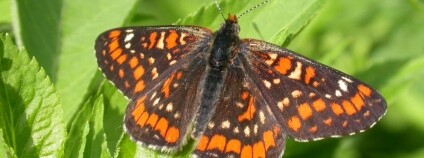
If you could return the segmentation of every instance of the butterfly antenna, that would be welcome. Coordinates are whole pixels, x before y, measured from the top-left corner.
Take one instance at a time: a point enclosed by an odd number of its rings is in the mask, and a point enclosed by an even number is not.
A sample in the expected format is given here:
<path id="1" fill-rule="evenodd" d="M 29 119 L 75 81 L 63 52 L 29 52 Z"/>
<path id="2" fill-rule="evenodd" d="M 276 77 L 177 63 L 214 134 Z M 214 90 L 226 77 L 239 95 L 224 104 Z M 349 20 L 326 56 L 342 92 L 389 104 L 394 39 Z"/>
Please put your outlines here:
<path id="1" fill-rule="evenodd" d="M 220 13 L 224 20 L 225 20 L 225 18 L 222 11 L 221 7 L 219 5 L 218 0 L 215 0 L 216 7 L 217 7 Z"/>
<path id="2" fill-rule="evenodd" d="M 261 6 L 266 3 L 272 0 L 264 0 L 264 1 L 259 4 L 258 4 L 255 6 L 249 9 L 242 13 L 238 16 L 238 19 L 249 12 L 259 7 L 260 6 Z"/>

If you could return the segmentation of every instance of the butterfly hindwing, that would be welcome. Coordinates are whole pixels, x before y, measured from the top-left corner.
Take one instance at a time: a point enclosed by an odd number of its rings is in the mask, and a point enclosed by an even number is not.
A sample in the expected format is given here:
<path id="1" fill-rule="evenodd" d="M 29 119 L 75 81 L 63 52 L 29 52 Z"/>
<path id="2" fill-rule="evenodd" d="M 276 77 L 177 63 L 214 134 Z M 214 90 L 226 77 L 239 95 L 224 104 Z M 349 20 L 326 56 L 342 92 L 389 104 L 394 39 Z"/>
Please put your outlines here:
<path id="1" fill-rule="evenodd" d="M 327 66 L 318 63 L 282 48 L 262 41 L 247 39 L 241 42 L 240 51 L 240 57 L 244 64 L 249 65 L 245 71 L 253 79 L 264 98 L 270 105 L 271 110 L 283 128 L 285 133 L 299 141 L 303 141 L 321 139 L 327 137 L 335 137 L 343 135 L 347 135 L 362 131 L 370 127 L 384 115 L 386 108 L 386 102 L 379 93 L 365 84 L 341 72 Z"/>
<path id="2" fill-rule="evenodd" d="M 188 65 L 184 68 L 172 73 L 164 82 L 161 82 L 149 92 L 143 95 L 137 96 L 135 99 L 131 100 L 127 108 L 126 116 L 124 122 L 125 129 L 135 141 L 150 148 L 168 151 L 176 151 L 184 145 L 193 120 L 198 106 L 197 102 L 199 102 L 198 98 L 200 85 L 199 82 L 205 71 L 206 65 L 206 61 L 199 58 Z"/>
<path id="3" fill-rule="evenodd" d="M 279 123 L 269 110 L 271 110 L 250 78 L 246 77 L 244 69 L 236 58 L 227 71 L 221 95 L 215 104 L 216 108 L 215 112 L 206 126 L 206 129 L 201 137 L 193 154 L 197 157 L 276 157 L 281 156 L 285 143 L 284 134 Z"/>
<path id="4" fill-rule="evenodd" d="M 191 61 L 200 53 L 207 53 L 200 49 L 207 49 L 211 44 L 212 32 L 207 29 L 199 27 L 163 26 L 161 27 L 133 27 L 112 29 L 101 34 L 97 37 L 95 48 L 98 65 L 106 77 L 128 98 L 133 98 L 136 94 L 145 93 L 178 69 L 183 65 L 179 63 L 186 63 Z"/>

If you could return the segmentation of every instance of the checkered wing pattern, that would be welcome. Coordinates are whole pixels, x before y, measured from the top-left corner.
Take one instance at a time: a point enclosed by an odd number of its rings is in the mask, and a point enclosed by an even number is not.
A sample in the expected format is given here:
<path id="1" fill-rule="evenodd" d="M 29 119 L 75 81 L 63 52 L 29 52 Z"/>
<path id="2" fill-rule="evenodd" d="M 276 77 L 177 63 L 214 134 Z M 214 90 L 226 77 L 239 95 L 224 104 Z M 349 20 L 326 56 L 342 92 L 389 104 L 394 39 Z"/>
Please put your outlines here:
<path id="1" fill-rule="evenodd" d="M 193 154 L 196 157 L 281 157 L 285 144 L 285 135 L 281 126 L 277 119 L 272 113 L 270 107 L 253 81 L 255 76 L 247 76 L 245 67 L 241 65 L 240 58 L 236 58 L 228 69 L 220 99 L 216 102 L 216 111 L 207 125 L 205 131 L 201 137 Z"/>
<path id="2" fill-rule="evenodd" d="M 193 112 L 197 107 L 192 103 L 196 102 L 199 82 L 205 71 L 208 54 L 208 50 L 212 44 L 213 33 L 206 29 L 198 27 L 191 27 L 165 26 L 163 27 L 146 27 L 124 28 L 113 29 L 102 34 L 97 38 L 95 47 L 98 63 L 103 73 L 126 97 L 131 99 L 127 109 L 124 125 L 125 128 L 133 140 L 150 148 L 168 151 L 174 151 L 181 147 L 184 143 L 187 131 L 194 116 Z"/>
<path id="3" fill-rule="evenodd" d="M 262 105 L 268 105 L 272 113 L 269 117 L 274 117 L 279 123 L 283 132 L 299 141 L 317 140 L 328 137 L 336 137 L 344 135 L 350 135 L 367 129 L 374 125 L 384 114 L 386 110 L 386 102 L 379 93 L 367 85 L 341 72 L 334 69 L 318 63 L 283 48 L 262 41 L 246 39 L 241 41 L 239 57 L 245 69 L 247 75 L 252 79 L 264 100 Z"/>

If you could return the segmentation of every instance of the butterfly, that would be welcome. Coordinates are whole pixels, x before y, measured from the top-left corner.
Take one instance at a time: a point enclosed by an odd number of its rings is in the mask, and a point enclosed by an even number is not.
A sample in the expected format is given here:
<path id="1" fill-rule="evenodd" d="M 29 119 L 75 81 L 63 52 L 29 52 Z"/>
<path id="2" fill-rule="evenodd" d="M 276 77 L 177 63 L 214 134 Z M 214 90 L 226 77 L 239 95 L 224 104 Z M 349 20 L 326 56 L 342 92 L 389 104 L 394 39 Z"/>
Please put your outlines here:
<path id="1" fill-rule="evenodd" d="M 299 141 L 306 141 L 355 134 L 371 127 L 383 116 L 386 110 L 386 102 L 379 93 L 368 85 L 344 73 L 314 61 L 294 52 L 264 41 L 252 39 L 239 39 L 238 17 L 230 14 L 217 32 L 201 27 L 191 26 L 122 27 L 109 30 L 99 35 L 95 43 L 95 51 L 98 64 L 105 77 L 109 80 L 130 100 L 124 117 L 124 129 L 135 142 L 151 149 L 169 152 L 179 151 L 191 138 L 197 141 L 191 157 L 282 157 L 287 136 Z"/>

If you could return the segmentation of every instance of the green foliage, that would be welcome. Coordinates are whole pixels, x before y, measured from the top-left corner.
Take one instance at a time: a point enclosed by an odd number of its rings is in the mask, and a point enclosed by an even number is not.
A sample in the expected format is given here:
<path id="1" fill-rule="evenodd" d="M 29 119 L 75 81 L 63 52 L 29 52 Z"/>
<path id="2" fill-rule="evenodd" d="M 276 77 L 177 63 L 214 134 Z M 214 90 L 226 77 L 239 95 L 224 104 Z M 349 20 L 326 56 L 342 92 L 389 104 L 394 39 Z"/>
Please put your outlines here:
<path id="1" fill-rule="evenodd" d="M 118 2 L 110 0 L 25 0 L 0 0 L 0 52 L 0 157 L 141 157 L 187 157 L 193 147 L 193 140 L 180 152 L 173 155 L 158 152 L 139 147 L 122 130 L 122 123 L 127 101 L 98 71 L 95 57 L 93 53 L 94 41 L 98 34 L 109 29 L 122 26 L 143 25 L 197 25 L 216 30 L 223 21 L 213 1 L 188 0 L 179 2 L 168 0 L 122 0 Z M 424 108 L 423 104 L 424 86 L 424 44 L 424 2 L 420 0 L 394 0 L 390 1 L 368 0 L 349 1 L 345 0 L 274 0 L 250 12 L 239 19 L 242 38 L 255 38 L 279 44 L 304 55 L 348 73 L 368 83 L 380 91 L 388 102 L 388 113 L 376 127 L 362 134 L 340 139 L 329 139 L 315 142 L 299 143 L 288 139 L 284 157 L 424 157 Z M 262 1 L 260 0 L 222 0 L 220 4 L 225 16 L 229 13 L 239 14 Z"/>

